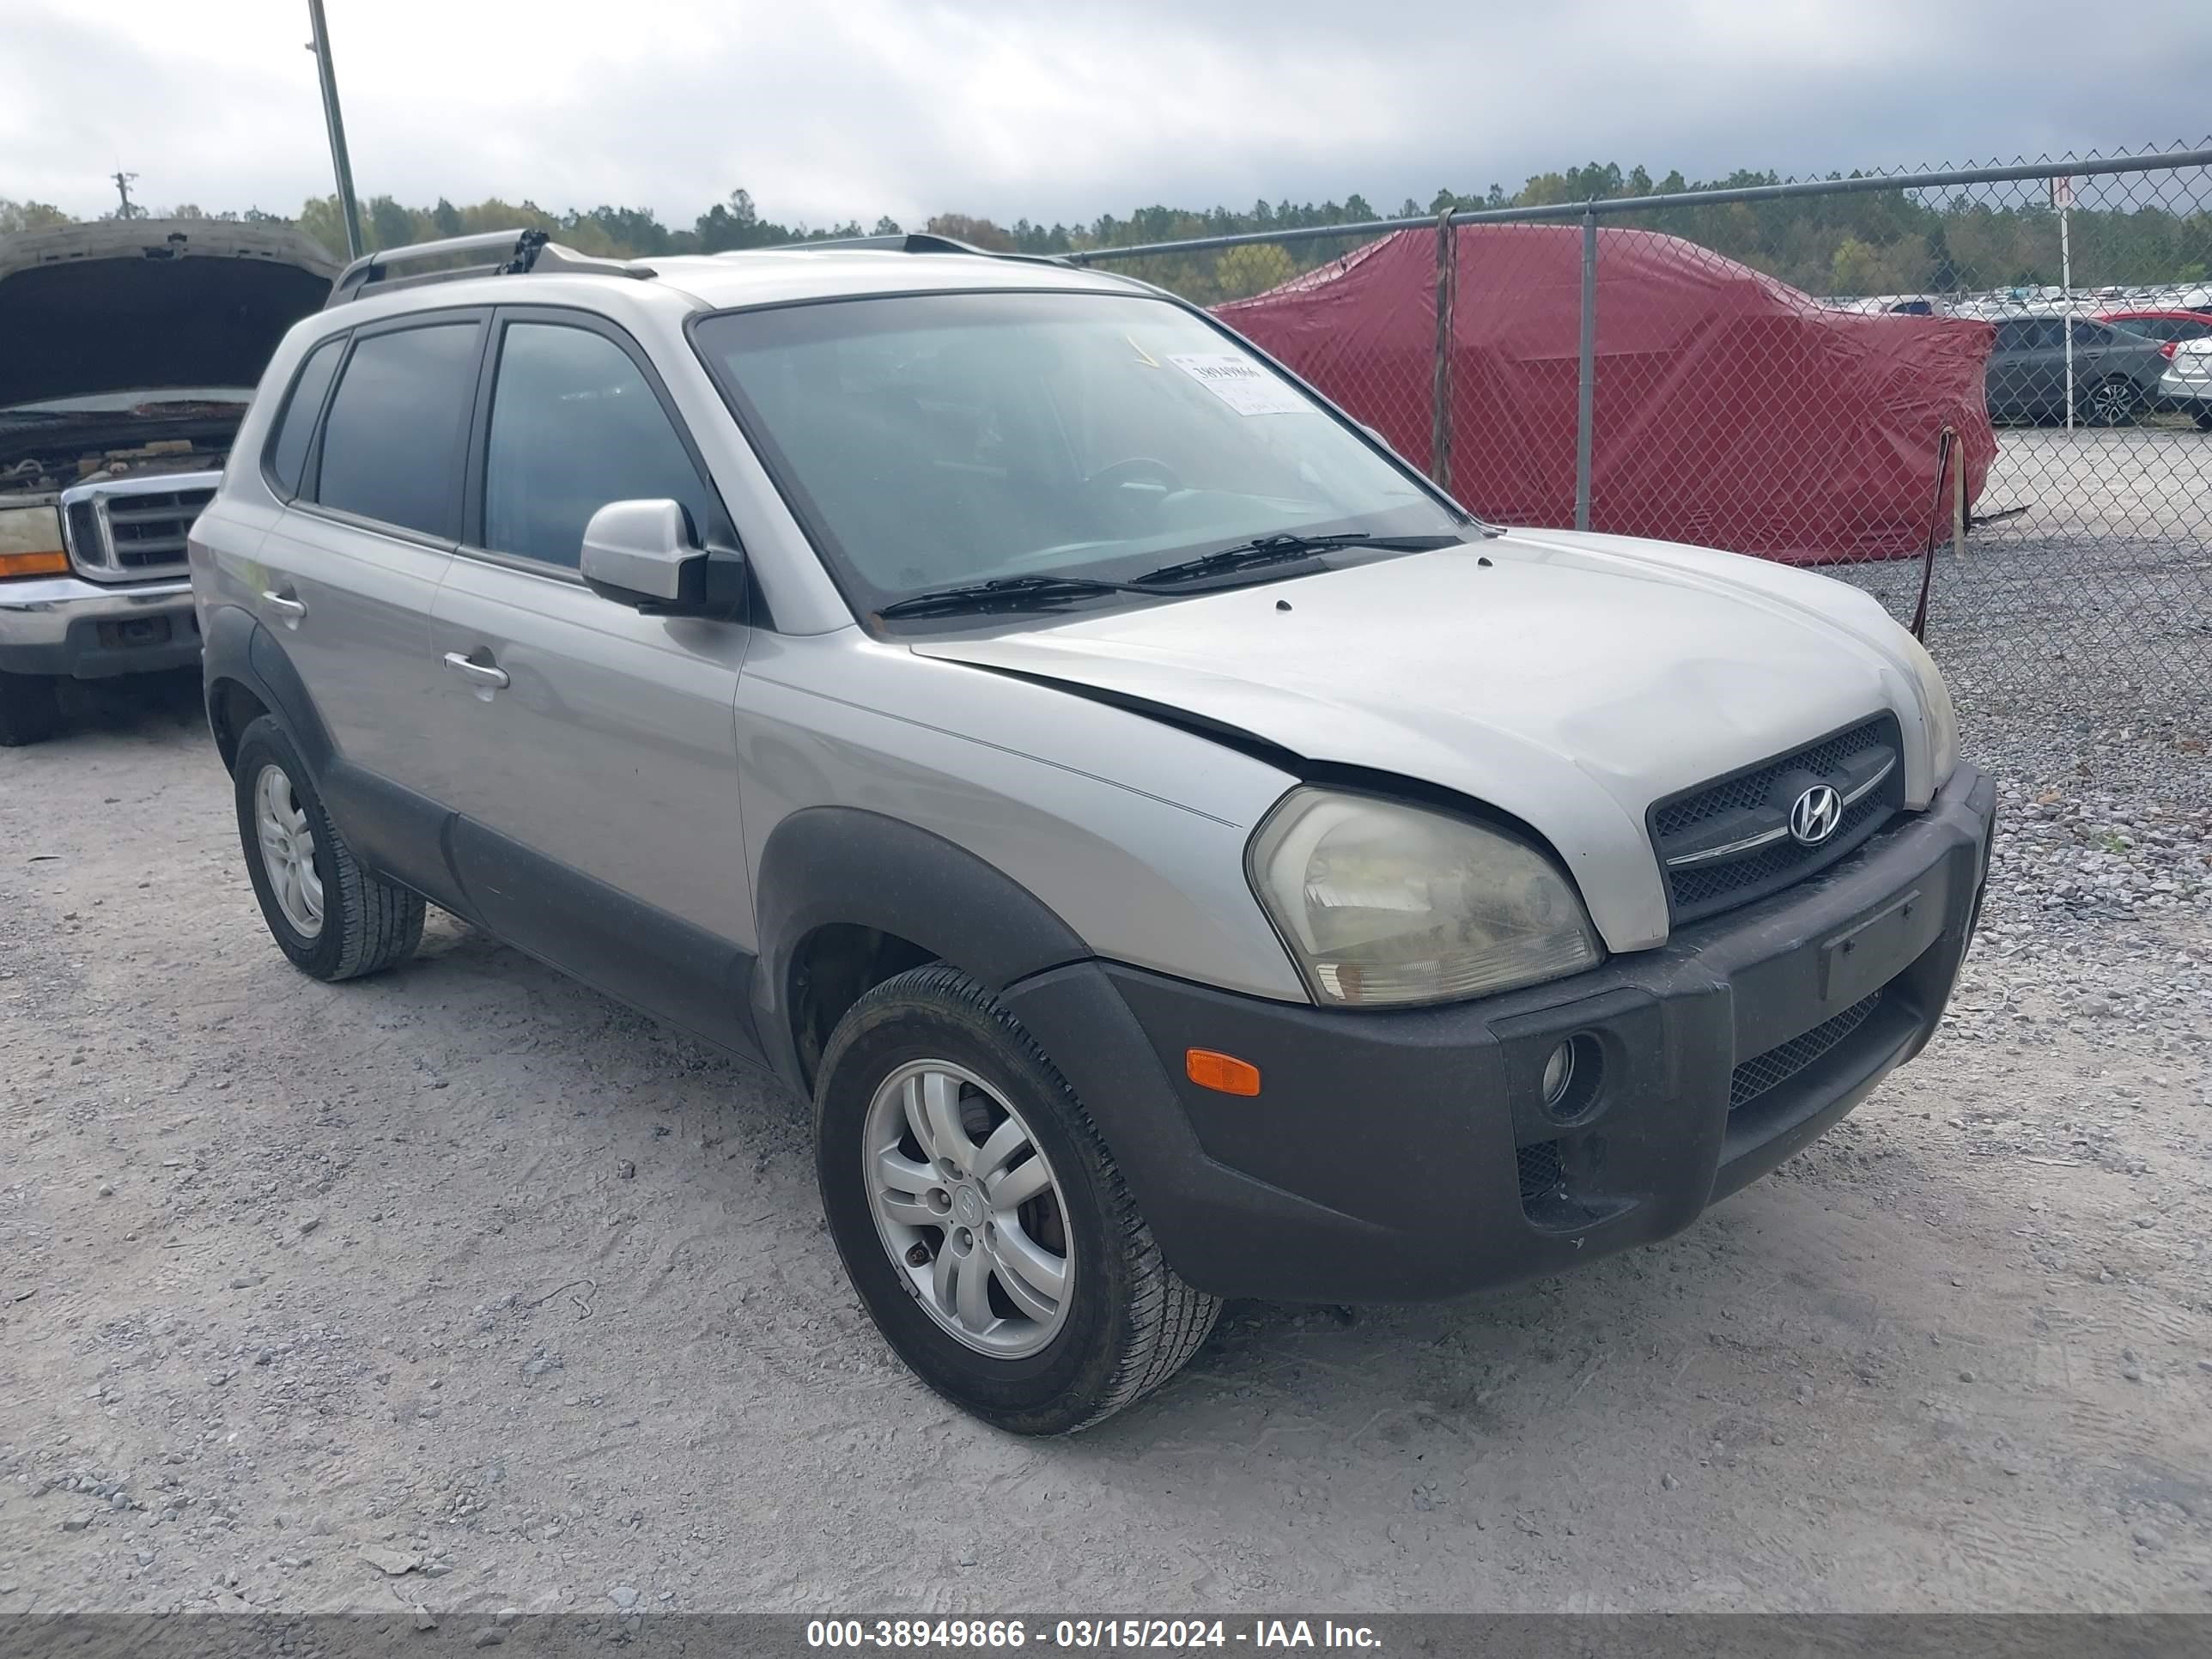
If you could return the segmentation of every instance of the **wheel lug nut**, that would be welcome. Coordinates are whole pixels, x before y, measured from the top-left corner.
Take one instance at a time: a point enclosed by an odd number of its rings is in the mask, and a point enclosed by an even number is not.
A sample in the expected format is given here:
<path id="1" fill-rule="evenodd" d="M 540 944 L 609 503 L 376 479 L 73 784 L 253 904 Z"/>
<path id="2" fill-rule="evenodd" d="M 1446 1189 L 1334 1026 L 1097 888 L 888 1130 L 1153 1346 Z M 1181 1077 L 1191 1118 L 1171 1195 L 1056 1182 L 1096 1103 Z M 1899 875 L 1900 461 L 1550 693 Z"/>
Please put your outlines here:
<path id="1" fill-rule="evenodd" d="M 926 1267 L 931 1264 L 933 1258 L 927 1243 L 917 1242 L 908 1249 L 905 1258 L 908 1265 L 917 1267 Z"/>

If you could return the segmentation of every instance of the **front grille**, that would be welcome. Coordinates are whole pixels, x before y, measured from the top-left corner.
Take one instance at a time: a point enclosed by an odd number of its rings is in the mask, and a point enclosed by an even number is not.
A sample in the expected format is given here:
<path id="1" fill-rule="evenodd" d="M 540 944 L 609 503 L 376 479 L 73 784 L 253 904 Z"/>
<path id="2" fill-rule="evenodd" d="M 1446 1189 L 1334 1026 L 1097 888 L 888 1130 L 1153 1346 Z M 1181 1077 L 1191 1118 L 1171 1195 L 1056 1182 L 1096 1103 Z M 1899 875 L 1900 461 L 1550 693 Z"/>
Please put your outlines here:
<path id="1" fill-rule="evenodd" d="M 1826 844 L 1810 848 L 1788 838 L 1773 843 L 1742 858 L 1721 864 L 1670 872 L 1672 895 L 1677 915 L 1711 913 L 1735 902 L 1746 890 L 1771 890 L 1834 859 L 1863 837 L 1859 833 L 1894 809 L 1877 793 L 1848 809 L 1836 834 Z"/>
<path id="2" fill-rule="evenodd" d="M 1650 813 L 1650 835 L 1666 878 L 1674 921 L 1686 922 L 1764 896 L 1843 858 L 1881 827 L 1902 803 L 1903 769 L 1898 722 L 1887 713 L 1797 750 L 1658 803 Z M 1816 846 L 1802 845 L 1786 833 L 1791 805 L 1805 789 L 1826 782 L 1847 799 L 1856 794 L 1832 836 Z M 1742 842 L 1754 842 L 1735 853 L 1724 850 Z M 1705 861 L 1672 864 L 1703 854 Z"/>
<path id="3" fill-rule="evenodd" d="M 213 497 L 212 489 L 182 489 L 173 491 L 112 498 L 106 514 L 110 562 L 114 568 L 138 573 L 185 565 L 186 537 L 191 524 Z"/>
<path id="4" fill-rule="evenodd" d="M 1734 1112 L 1796 1076 L 1844 1042 L 1872 1015 L 1882 998 L 1879 989 L 1819 1025 L 1735 1066 L 1731 1076 L 1729 1110 Z"/>
<path id="5" fill-rule="evenodd" d="M 125 478 L 74 487 L 64 493 L 64 522 L 71 559 L 80 573 L 96 580 L 112 582 L 180 574 L 187 568 L 187 535 L 195 520 L 214 498 L 216 474 L 198 472 L 166 477 Z"/>

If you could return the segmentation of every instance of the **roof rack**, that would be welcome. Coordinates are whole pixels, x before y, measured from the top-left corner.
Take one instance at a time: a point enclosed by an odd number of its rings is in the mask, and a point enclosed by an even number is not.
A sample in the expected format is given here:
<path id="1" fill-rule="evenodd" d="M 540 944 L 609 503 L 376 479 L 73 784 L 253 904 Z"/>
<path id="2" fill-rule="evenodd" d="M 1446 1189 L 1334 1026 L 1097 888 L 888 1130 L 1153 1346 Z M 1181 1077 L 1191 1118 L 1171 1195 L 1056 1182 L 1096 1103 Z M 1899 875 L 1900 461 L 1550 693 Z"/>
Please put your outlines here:
<path id="1" fill-rule="evenodd" d="M 535 271 L 622 276 L 641 279 L 654 276 L 654 269 L 641 262 L 594 258 L 552 241 L 543 229 L 518 229 L 472 234 L 384 250 L 354 260 L 340 272 L 325 302 L 325 309 L 362 296 L 368 290 L 405 288 L 493 275 L 520 275 Z M 454 265 L 436 263 L 472 254 L 490 257 Z M 407 267 L 426 265 L 431 269 L 408 270 Z"/>
<path id="2" fill-rule="evenodd" d="M 980 247 L 931 231 L 888 234 L 819 239 L 776 244 L 764 251 L 791 251 L 878 249 L 918 254 L 936 253 L 957 253 L 985 258 L 1067 265 L 1073 263 L 1060 256 L 994 251 Z M 757 250 L 725 250 L 726 256 Z"/>

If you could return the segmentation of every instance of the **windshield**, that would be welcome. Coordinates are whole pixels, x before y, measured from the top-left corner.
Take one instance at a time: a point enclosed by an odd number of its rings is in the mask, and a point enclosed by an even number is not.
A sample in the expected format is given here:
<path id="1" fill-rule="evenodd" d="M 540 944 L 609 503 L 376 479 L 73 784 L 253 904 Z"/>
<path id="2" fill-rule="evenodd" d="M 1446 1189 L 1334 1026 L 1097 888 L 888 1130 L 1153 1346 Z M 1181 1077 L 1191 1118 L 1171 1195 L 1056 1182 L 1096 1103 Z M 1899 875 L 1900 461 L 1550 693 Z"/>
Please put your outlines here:
<path id="1" fill-rule="evenodd" d="M 868 298 L 720 314 L 700 323 L 696 338 L 763 456 L 855 607 L 865 612 L 951 585 L 1036 576 L 1127 579 L 1182 557 L 1283 534 L 1458 535 L 1465 523 L 1283 376 L 1195 314 L 1147 296 L 1061 293 L 936 295 Z M 1085 598 L 1102 603 L 1141 603 L 1143 597 L 1105 590 Z"/>

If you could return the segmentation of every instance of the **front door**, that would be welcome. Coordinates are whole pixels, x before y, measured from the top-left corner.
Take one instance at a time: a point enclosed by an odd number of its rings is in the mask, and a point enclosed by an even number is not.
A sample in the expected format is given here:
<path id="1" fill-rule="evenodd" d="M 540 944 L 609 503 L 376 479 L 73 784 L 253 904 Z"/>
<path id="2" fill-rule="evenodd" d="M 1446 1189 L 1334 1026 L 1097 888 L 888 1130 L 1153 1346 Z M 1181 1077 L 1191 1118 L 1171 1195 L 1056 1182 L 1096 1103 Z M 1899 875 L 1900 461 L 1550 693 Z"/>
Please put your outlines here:
<path id="1" fill-rule="evenodd" d="M 647 616 L 592 594 L 576 574 L 584 527 L 608 501 L 667 498 L 681 502 L 702 544 L 735 547 L 734 531 L 657 378 L 632 341 L 582 313 L 517 308 L 499 313 L 473 455 L 468 536 L 436 598 L 432 642 L 439 672 L 436 794 L 457 811 L 453 859 L 471 905 L 501 937 L 640 1006 L 718 1040 L 745 1048 L 745 988 L 756 939 L 739 817 L 734 705 L 749 631 L 741 623 Z"/>

